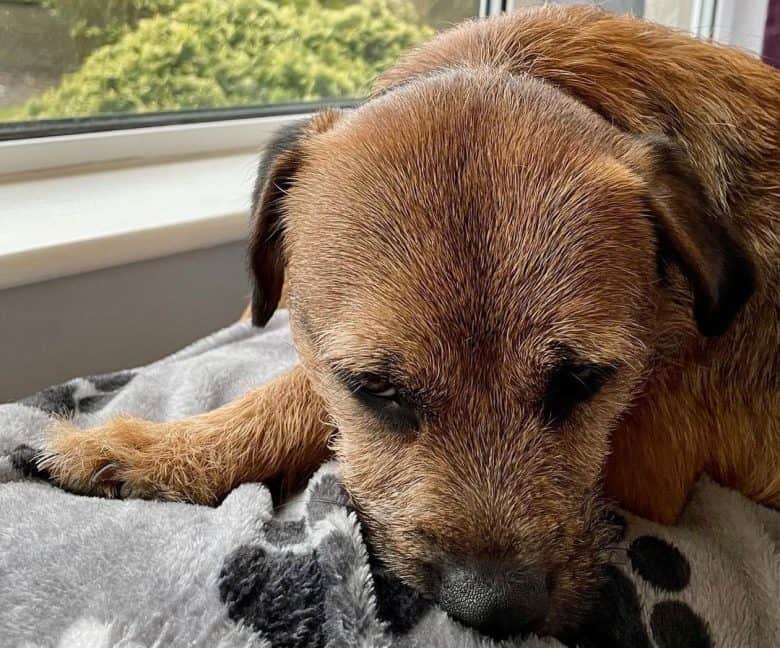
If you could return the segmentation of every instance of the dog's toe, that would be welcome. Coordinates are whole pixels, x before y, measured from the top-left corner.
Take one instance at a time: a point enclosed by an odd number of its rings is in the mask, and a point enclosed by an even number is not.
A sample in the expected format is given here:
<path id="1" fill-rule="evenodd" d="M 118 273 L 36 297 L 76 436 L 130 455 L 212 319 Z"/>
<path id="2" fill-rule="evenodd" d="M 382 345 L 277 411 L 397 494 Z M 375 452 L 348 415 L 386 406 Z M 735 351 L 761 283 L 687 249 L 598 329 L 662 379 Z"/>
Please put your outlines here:
<path id="1" fill-rule="evenodd" d="M 118 481 L 118 476 L 120 469 L 119 463 L 111 462 L 105 465 L 94 473 L 90 479 L 90 485 L 94 486 L 94 485 L 102 483 L 114 483 Z"/>

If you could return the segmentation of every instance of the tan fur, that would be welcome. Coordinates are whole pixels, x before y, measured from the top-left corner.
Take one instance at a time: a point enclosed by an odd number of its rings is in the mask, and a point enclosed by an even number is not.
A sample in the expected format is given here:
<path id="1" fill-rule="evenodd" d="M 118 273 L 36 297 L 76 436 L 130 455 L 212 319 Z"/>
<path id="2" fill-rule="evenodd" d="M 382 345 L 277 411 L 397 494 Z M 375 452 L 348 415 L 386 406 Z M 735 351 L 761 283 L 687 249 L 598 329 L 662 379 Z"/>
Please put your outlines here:
<path id="1" fill-rule="evenodd" d="M 155 423 L 132 418 L 117 418 L 100 427 L 82 431 L 63 421 L 53 429 L 49 449 L 52 454 L 41 462 L 42 468 L 54 470 L 60 482 L 77 492 L 115 496 L 183 500 L 214 505 L 238 484 L 251 481 L 281 480 L 287 488 L 295 487 L 328 457 L 327 444 L 333 431 L 320 399 L 314 394 L 302 369 L 296 367 L 241 398 L 213 411 L 179 421 Z"/>
<path id="2" fill-rule="evenodd" d="M 730 334 L 715 341 L 702 341 L 686 331 L 691 322 L 672 312 L 656 331 L 652 376 L 629 416 L 616 433 L 607 473 L 607 488 L 618 501 L 647 516 L 671 524 L 679 514 L 694 479 L 705 468 L 719 480 L 764 503 L 780 506 L 780 365 L 778 361 L 780 284 L 780 82 L 776 71 L 730 48 L 708 45 L 661 28 L 587 9 L 569 10 L 550 8 L 544 11 L 529 11 L 522 19 L 512 16 L 455 30 L 415 52 L 385 76 L 380 89 L 456 62 L 472 66 L 486 63 L 550 80 L 621 128 L 631 133 L 673 133 L 684 143 L 711 197 L 724 207 L 752 251 L 763 285 Z"/>
<path id="3" fill-rule="evenodd" d="M 602 513 L 609 498 L 652 519 L 673 523 L 701 471 L 767 505 L 780 507 L 780 320 L 780 82 L 776 71 L 734 50 L 697 41 L 663 28 L 589 9 L 550 7 L 463 25 L 411 53 L 379 81 L 373 98 L 354 112 L 323 112 L 270 166 L 270 175 L 259 188 L 253 251 L 259 313 L 271 312 L 285 274 L 294 339 L 303 365 L 276 382 L 205 416 L 168 423 L 119 420 L 87 433 L 61 427 L 45 465 L 60 483 L 81 492 L 112 492 L 123 483 L 127 493 L 213 503 L 242 480 L 303 476 L 327 455 L 329 439 L 375 550 L 401 578 L 424 592 L 435 593 L 437 561 L 499 556 L 511 565 L 544 565 L 550 597 L 549 613 L 534 629 L 559 634 L 574 624 L 604 563 L 610 534 Z M 615 378 L 559 428 L 540 420 L 540 403 L 562 348 L 575 349 L 579 357 L 615 367 Z M 389 364 L 423 403 L 414 432 L 386 425 L 356 399 L 339 375 L 385 372 Z M 736 284 L 734 267 L 756 276 L 755 291 L 724 334 L 704 338 L 708 314 Z M 118 464 L 95 480 L 95 472 L 108 463 Z"/>

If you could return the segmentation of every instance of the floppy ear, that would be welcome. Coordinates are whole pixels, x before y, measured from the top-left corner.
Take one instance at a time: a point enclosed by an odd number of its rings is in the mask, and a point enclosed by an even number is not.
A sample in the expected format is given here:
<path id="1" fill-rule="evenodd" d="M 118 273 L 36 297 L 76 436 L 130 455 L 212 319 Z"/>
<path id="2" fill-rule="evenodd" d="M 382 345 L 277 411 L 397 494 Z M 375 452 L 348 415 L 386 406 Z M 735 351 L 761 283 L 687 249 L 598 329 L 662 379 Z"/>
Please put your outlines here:
<path id="1" fill-rule="evenodd" d="M 678 146 L 665 137 L 650 137 L 643 142 L 650 152 L 652 164 L 649 203 L 651 212 L 656 220 L 661 260 L 675 262 L 689 281 L 694 295 L 694 317 L 701 335 L 718 336 L 726 331 L 754 291 L 755 277 L 753 264 L 726 217 L 708 196 L 699 178 Z"/>
<path id="2" fill-rule="evenodd" d="M 252 323 L 256 326 L 263 326 L 270 318 L 279 303 L 284 281 L 284 257 L 283 240 L 285 225 L 285 213 L 284 199 L 294 183 L 303 158 L 303 144 L 306 138 L 318 132 L 324 131 L 334 123 L 338 115 L 337 111 L 325 111 L 312 118 L 293 123 L 280 130 L 266 148 L 259 164 L 258 174 L 253 193 L 252 208 L 252 230 L 249 247 L 249 260 L 254 282 L 252 297 Z"/>
<path id="3" fill-rule="evenodd" d="M 282 244 L 283 226 L 283 199 L 292 184 L 300 162 L 300 139 L 308 123 L 308 119 L 287 126 L 279 131 L 267 147 L 261 158 L 253 194 L 252 207 L 252 230 L 249 247 L 249 259 L 254 282 L 252 297 L 252 324 L 261 327 L 269 320 L 280 300 L 284 278 L 284 264 Z"/>

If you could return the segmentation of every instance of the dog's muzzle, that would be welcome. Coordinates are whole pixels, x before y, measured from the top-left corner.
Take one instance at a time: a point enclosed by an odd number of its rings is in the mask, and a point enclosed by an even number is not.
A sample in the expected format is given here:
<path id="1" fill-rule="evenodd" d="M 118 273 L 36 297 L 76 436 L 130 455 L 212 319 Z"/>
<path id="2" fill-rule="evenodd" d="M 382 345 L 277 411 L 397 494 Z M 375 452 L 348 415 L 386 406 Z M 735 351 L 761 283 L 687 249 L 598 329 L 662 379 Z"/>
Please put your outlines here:
<path id="1" fill-rule="evenodd" d="M 539 628 L 547 615 L 549 606 L 549 594 L 544 573 L 541 569 L 530 567 L 519 567 L 515 564 L 509 565 L 496 561 L 475 561 L 444 562 L 438 569 L 438 585 L 435 594 L 439 604 L 449 615 L 495 639 L 502 639 L 510 636 L 526 634 Z"/>

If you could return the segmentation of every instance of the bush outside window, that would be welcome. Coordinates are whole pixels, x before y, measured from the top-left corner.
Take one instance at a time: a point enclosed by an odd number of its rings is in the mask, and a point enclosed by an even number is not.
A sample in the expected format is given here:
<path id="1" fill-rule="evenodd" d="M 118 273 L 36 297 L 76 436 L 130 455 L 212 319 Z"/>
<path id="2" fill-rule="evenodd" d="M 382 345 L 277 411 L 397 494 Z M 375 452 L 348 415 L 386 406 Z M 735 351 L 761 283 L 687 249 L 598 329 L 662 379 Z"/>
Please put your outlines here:
<path id="1" fill-rule="evenodd" d="M 208 109 L 360 97 L 365 94 L 372 79 L 395 60 L 401 52 L 433 34 L 435 29 L 477 14 L 479 6 L 472 0 L 357 0 L 78 0 L 0 1 L 0 17 L 9 38 L 0 38 L 0 121 L 34 120 L 192 109 Z"/>

